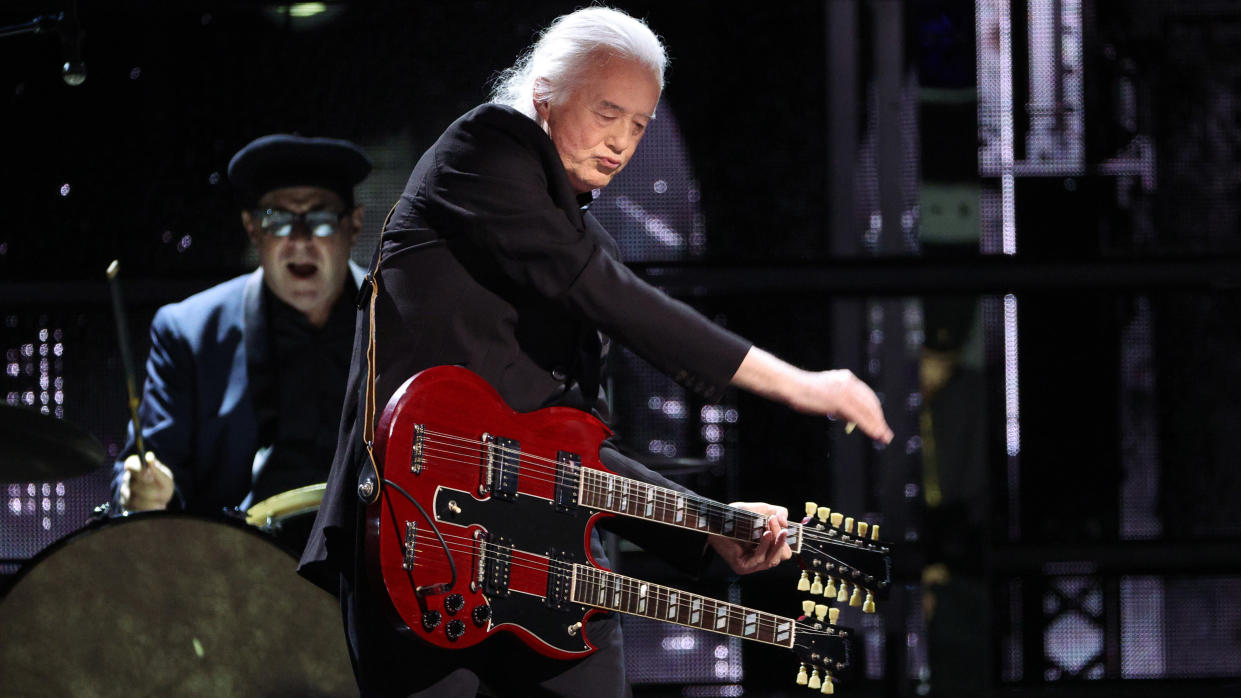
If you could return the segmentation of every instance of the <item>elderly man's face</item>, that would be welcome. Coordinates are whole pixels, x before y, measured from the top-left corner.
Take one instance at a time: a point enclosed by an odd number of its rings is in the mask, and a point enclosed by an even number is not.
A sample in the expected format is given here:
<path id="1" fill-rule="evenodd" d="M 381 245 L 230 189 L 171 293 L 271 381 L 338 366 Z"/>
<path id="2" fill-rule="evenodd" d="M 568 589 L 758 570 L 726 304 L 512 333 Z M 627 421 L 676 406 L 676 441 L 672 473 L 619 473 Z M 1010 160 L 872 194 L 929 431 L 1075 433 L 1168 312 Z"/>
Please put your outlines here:
<path id="1" fill-rule="evenodd" d="M 657 79 L 646 66 L 628 59 L 613 58 L 587 72 L 579 84 L 561 104 L 536 103 L 536 110 L 557 149 L 574 189 L 580 193 L 603 187 L 627 164 L 655 111 L 660 93 Z"/>
<path id="2" fill-rule="evenodd" d="M 359 206 L 347 213 L 339 195 L 329 189 L 307 186 L 274 189 L 259 200 L 257 212 L 243 211 L 242 218 L 248 234 L 258 250 L 266 284 L 278 298 L 305 314 L 311 324 L 319 328 L 325 324 L 333 305 L 343 290 L 349 270 L 348 263 L 351 250 L 362 224 L 362 210 Z M 340 214 L 339 222 L 333 227 L 322 225 L 317 232 L 308 228 L 304 218 L 295 217 L 287 233 L 276 226 L 263 227 L 261 212 L 268 209 L 296 214 L 327 212 Z"/>

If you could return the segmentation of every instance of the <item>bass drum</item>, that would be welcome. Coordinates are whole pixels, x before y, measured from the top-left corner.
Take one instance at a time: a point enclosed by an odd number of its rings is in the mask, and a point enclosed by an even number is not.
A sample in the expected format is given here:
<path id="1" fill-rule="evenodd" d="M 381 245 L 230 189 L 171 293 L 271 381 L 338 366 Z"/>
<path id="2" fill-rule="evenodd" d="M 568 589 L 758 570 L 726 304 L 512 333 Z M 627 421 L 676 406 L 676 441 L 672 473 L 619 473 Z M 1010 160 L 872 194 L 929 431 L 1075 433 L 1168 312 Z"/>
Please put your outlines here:
<path id="1" fill-rule="evenodd" d="M 146 512 L 96 522 L 48 547 L 21 569 L 0 599 L 0 694 L 28 696 L 212 695 L 217 696 L 357 696 L 336 598 L 296 574 L 296 559 L 264 533 L 240 521 L 170 512 Z"/>

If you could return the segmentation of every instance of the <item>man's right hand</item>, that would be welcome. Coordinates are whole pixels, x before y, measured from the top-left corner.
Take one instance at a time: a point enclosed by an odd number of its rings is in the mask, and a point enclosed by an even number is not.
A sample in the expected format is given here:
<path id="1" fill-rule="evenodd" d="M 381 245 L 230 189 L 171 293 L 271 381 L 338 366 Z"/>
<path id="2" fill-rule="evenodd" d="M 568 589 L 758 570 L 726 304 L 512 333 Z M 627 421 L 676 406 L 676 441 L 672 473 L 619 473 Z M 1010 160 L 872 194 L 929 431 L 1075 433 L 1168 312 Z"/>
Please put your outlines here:
<path id="1" fill-rule="evenodd" d="M 789 364 L 754 345 L 748 352 L 731 381 L 733 385 L 786 405 L 799 412 L 821 415 L 855 424 L 865 434 L 876 441 L 886 445 L 894 436 L 884 417 L 880 401 L 872 389 L 848 370 L 807 371 Z"/>
<path id="2" fill-rule="evenodd" d="M 174 493 L 174 480 L 170 469 L 156 459 L 154 453 L 147 451 L 144 463 L 137 454 L 129 456 L 125 461 L 120 488 L 120 504 L 126 511 L 140 511 L 166 508 Z"/>

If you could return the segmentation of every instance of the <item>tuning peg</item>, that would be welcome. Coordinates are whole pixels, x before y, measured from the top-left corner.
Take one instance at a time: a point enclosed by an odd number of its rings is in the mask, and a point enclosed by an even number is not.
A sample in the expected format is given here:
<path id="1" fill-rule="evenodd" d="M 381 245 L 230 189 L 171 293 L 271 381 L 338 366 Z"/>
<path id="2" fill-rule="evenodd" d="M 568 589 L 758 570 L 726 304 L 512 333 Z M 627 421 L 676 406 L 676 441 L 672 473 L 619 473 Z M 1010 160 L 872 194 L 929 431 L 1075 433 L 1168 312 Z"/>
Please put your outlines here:
<path id="1" fill-rule="evenodd" d="M 812 595 L 821 595 L 824 593 L 824 589 L 819 572 L 815 574 L 813 583 L 809 586 L 809 590 Z"/>
<path id="2" fill-rule="evenodd" d="M 821 591 L 822 595 L 829 597 L 835 597 L 838 592 L 836 585 L 835 578 L 828 575 L 828 583 Z"/>
<path id="3" fill-rule="evenodd" d="M 812 672 L 807 685 L 811 690 L 819 689 L 821 686 L 821 680 L 819 674 L 818 669 L 816 669 Z"/>
<path id="4" fill-rule="evenodd" d="M 838 593 L 835 600 L 839 603 L 845 603 L 849 601 L 848 586 L 847 582 L 842 580 L 840 583 Z"/>
<path id="5" fill-rule="evenodd" d="M 825 670 L 821 689 L 819 693 L 830 695 L 834 694 L 834 685 L 831 676 Z"/>
<path id="6" fill-rule="evenodd" d="M 857 524 L 857 529 L 859 537 L 865 538 L 869 527 L 868 523 L 864 521 L 859 521 Z"/>
<path id="7" fill-rule="evenodd" d="M 862 606 L 863 613 L 876 613 L 876 606 L 872 592 L 869 589 L 866 594 L 866 598 Z"/>
<path id="8" fill-rule="evenodd" d="M 828 620 L 829 624 L 833 625 L 837 625 L 839 618 L 840 613 L 840 609 L 836 607 L 831 607 L 828 612 Z"/>
<path id="9" fill-rule="evenodd" d="M 815 515 L 817 508 L 817 504 L 812 501 L 806 501 L 805 504 L 805 515 L 808 517 L 812 517 Z"/>
<path id="10" fill-rule="evenodd" d="M 849 605 L 852 607 L 857 607 L 861 606 L 863 602 L 862 600 L 861 589 L 860 585 L 855 584 L 849 600 Z"/>
<path id="11" fill-rule="evenodd" d="M 816 511 L 818 519 L 824 524 L 828 524 L 829 516 L 831 515 L 831 511 L 829 507 L 818 507 Z"/>
<path id="12" fill-rule="evenodd" d="M 871 529 L 871 539 L 875 541 L 879 541 L 879 530 L 880 528 L 878 524 L 875 524 Z"/>
<path id="13" fill-rule="evenodd" d="M 809 676 L 808 678 L 807 670 L 805 664 L 801 664 L 798 671 L 796 678 L 796 683 L 803 686 L 808 684 Z"/>
<path id="14" fill-rule="evenodd" d="M 833 527 L 839 528 L 844 518 L 843 514 L 839 512 L 835 512 L 830 514 L 830 522 Z"/>
<path id="15" fill-rule="evenodd" d="M 802 600 L 802 607 L 803 613 L 808 619 L 813 614 L 816 603 L 812 600 Z"/>
<path id="16" fill-rule="evenodd" d="M 807 591 L 811 589 L 811 584 L 806 571 L 803 570 L 797 583 L 796 589 L 799 591 Z"/>
<path id="17" fill-rule="evenodd" d="M 830 608 L 825 604 L 818 604 L 814 606 L 814 612 L 815 618 L 821 622 L 825 620 Z"/>
<path id="18" fill-rule="evenodd" d="M 851 517 L 846 517 L 844 520 L 844 529 L 846 533 L 853 533 L 854 519 Z"/>

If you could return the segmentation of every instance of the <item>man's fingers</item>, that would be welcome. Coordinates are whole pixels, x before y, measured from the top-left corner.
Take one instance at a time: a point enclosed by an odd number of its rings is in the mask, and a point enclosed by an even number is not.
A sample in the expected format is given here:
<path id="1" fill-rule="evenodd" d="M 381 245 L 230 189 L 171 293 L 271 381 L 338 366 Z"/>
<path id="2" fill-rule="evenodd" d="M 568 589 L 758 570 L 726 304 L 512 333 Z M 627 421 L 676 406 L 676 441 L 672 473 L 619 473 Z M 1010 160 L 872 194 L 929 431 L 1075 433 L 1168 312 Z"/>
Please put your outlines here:
<path id="1" fill-rule="evenodd" d="M 787 530 L 783 530 L 773 537 L 773 544 L 764 559 L 765 566 L 769 568 L 774 567 L 787 557 L 791 552 L 786 544 Z"/>
<path id="2" fill-rule="evenodd" d="M 861 380 L 855 378 L 855 389 L 851 393 L 855 400 L 851 415 L 844 415 L 848 420 L 846 427 L 846 433 L 851 433 L 853 427 L 860 427 L 868 437 L 886 444 L 890 442 L 893 436 L 892 432 L 884 418 L 882 405 L 876 393 Z"/>
<path id="3" fill-rule="evenodd" d="M 877 408 L 873 411 L 867 411 L 857 414 L 846 426 L 846 433 L 851 433 L 854 428 L 860 428 L 868 437 L 885 444 L 889 443 L 893 437 L 893 433 L 883 416 L 881 409 Z"/>

